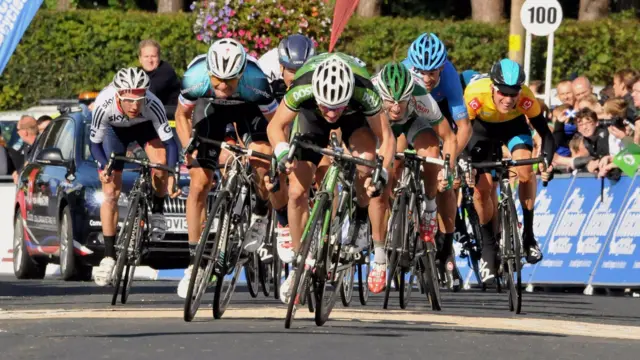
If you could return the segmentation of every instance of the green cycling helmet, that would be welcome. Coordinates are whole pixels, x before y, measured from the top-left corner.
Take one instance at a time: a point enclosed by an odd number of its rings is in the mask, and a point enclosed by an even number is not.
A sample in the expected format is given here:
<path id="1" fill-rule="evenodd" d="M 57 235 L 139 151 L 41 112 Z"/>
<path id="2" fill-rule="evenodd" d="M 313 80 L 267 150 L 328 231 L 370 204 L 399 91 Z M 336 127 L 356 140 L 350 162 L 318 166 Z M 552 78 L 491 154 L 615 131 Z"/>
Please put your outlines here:
<path id="1" fill-rule="evenodd" d="M 409 70 L 401 63 L 396 62 L 392 62 L 385 65 L 384 67 L 378 75 L 375 83 L 380 95 L 384 100 L 400 102 L 401 101 L 407 100 L 411 97 L 414 87 L 414 80 Z"/>

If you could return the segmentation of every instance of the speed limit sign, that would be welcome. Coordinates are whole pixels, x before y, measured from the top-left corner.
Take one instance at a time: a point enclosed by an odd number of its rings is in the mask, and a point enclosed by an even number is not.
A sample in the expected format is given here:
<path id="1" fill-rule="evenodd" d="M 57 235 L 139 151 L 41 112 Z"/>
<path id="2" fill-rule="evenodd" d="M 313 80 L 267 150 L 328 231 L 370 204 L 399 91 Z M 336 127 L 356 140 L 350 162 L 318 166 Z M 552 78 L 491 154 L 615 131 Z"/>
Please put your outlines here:
<path id="1" fill-rule="evenodd" d="M 522 6 L 520 14 L 522 24 L 527 31 L 534 35 L 541 36 L 547 36 L 556 31 L 560 25 L 563 17 L 562 7 L 557 0 L 526 0 Z"/>

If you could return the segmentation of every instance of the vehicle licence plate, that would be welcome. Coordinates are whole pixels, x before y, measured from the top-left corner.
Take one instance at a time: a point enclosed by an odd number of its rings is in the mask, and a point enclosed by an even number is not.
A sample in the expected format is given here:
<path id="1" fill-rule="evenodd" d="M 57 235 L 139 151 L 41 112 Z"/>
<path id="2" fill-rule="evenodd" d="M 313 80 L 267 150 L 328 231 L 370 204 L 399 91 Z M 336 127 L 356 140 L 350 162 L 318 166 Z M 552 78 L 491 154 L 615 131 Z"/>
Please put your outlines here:
<path id="1" fill-rule="evenodd" d="M 188 230 L 186 218 L 182 217 L 166 217 L 167 233 L 176 233 L 187 234 Z M 215 233 L 218 225 L 218 218 L 214 219 L 214 220 L 209 233 Z"/>

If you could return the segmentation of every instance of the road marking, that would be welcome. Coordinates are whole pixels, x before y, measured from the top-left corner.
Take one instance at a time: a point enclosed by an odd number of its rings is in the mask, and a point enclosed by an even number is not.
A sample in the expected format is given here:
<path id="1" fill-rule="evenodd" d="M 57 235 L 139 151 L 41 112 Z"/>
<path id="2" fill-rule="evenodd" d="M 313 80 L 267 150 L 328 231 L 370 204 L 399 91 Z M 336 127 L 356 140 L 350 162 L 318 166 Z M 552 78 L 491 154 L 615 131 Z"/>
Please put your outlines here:
<path id="1" fill-rule="evenodd" d="M 377 310 L 345 309 L 334 309 L 331 315 L 330 321 L 350 321 L 357 320 L 365 322 L 376 322 L 393 321 L 410 322 L 420 325 L 449 328 L 459 328 L 497 330 L 540 333 L 554 335 L 583 336 L 618 339 L 640 340 L 640 326 L 632 326 L 612 325 L 561 320 L 539 319 L 521 317 L 515 318 L 507 317 L 503 318 L 473 317 L 427 313 L 416 313 L 398 310 L 392 310 L 381 312 Z M 53 319 L 77 319 L 98 318 L 102 319 L 125 318 L 152 319 L 156 318 L 175 319 L 182 319 L 183 314 L 182 310 L 166 308 L 160 309 L 135 309 L 113 308 L 111 309 L 78 309 L 4 310 L 0 311 L 0 320 L 38 320 L 45 321 Z M 286 312 L 284 308 L 264 307 L 257 307 L 250 309 L 239 309 L 229 308 L 224 315 L 224 319 L 284 319 Z M 302 309 L 296 313 L 296 320 L 311 320 L 314 315 Z M 202 320 L 212 319 L 209 311 L 199 311 L 196 318 Z"/>

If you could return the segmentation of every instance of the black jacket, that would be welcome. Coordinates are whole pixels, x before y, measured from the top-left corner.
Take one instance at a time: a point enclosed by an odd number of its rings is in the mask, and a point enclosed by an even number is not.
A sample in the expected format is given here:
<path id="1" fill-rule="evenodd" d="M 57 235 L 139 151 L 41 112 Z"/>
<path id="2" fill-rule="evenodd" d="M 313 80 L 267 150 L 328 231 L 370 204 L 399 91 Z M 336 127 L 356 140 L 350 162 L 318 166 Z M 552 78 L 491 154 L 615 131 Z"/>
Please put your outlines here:
<path id="1" fill-rule="evenodd" d="M 606 128 L 598 127 L 593 135 L 589 137 L 584 137 L 584 144 L 590 155 L 597 159 L 601 158 L 605 156 L 609 155 L 609 146 L 608 142 L 609 136 L 608 130 Z"/>
<path id="2" fill-rule="evenodd" d="M 180 81 L 171 65 L 166 62 L 161 60 L 159 65 L 155 70 L 146 73 L 150 78 L 150 86 L 149 90 L 161 100 L 164 105 L 176 105 L 177 103 L 180 92 Z"/>

